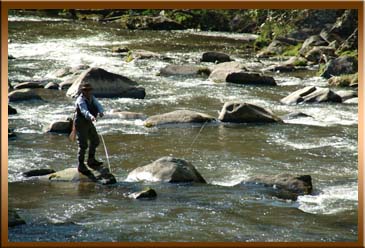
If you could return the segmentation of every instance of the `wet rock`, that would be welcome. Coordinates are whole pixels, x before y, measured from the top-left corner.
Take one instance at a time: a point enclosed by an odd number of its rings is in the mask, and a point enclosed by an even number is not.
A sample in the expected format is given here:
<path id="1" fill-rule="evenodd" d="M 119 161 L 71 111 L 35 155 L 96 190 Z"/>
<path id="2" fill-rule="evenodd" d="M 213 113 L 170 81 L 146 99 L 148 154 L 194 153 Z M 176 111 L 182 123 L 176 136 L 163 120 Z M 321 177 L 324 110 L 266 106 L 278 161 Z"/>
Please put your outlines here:
<path id="1" fill-rule="evenodd" d="M 307 52 L 311 50 L 313 47 L 318 46 L 328 46 L 328 42 L 324 40 L 321 36 L 317 35 L 312 35 L 314 36 L 311 36 L 305 40 L 300 50 L 299 49 L 299 53 L 301 56 L 305 56 Z"/>
<path id="2" fill-rule="evenodd" d="M 33 169 L 35 170 L 31 170 L 23 173 L 24 178 L 25 177 L 29 177 L 40 176 L 51 174 L 56 172 L 55 170 L 51 169 Z"/>
<path id="3" fill-rule="evenodd" d="M 284 72 L 291 72 L 295 70 L 295 66 L 291 64 L 279 64 L 277 65 L 273 65 L 263 69 L 263 71 L 270 71 L 279 73 Z"/>
<path id="4" fill-rule="evenodd" d="M 80 173 L 79 173 L 77 168 L 69 168 L 53 173 L 41 176 L 33 177 L 33 180 L 52 182 L 64 181 L 69 182 L 94 182 L 93 180 L 86 176 Z M 116 179 L 115 178 L 107 169 L 103 168 L 104 169 L 99 171 L 93 170 L 91 170 L 95 176 L 98 180 L 98 183 L 104 184 L 111 184 L 116 183 Z"/>
<path id="5" fill-rule="evenodd" d="M 11 138 L 15 138 L 16 136 L 16 135 L 12 129 L 8 128 L 8 139 Z"/>
<path id="6" fill-rule="evenodd" d="M 15 209 L 9 208 L 8 211 L 8 227 L 12 227 L 20 225 L 26 224 L 26 223 L 18 214 Z"/>
<path id="7" fill-rule="evenodd" d="M 241 102 L 228 102 L 224 104 L 224 105 L 219 115 L 218 119 L 223 122 L 244 123 L 266 123 L 283 122 L 280 118 L 276 116 L 269 110 L 252 104 Z"/>
<path id="8" fill-rule="evenodd" d="M 343 102 L 344 102 L 352 98 L 357 98 L 358 96 L 358 92 L 356 91 L 340 90 L 342 91 L 336 91 L 335 93 L 341 97 L 342 101 Z"/>
<path id="9" fill-rule="evenodd" d="M 328 81 L 328 83 L 330 86 L 347 87 L 358 87 L 358 73 L 353 74 L 347 75 L 335 76 L 331 77 Z"/>
<path id="10" fill-rule="evenodd" d="M 11 106 L 9 104 L 8 107 L 8 115 L 10 115 L 17 114 L 17 110 Z"/>
<path id="11" fill-rule="evenodd" d="M 286 104 L 312 103 L 332 102 L 336 102 L 338 103 L 342 102 L 342 101 L 341 97 L 334 92 L 328 88 L 322 88 L 313 86 L 309 86 L 302 89 L 296 91 L 292 93 L 286 97 L 280 100 L 281 103 Z"/>
<path id="12" fill-rule="evenodd" d="M 68 90 L 73 84 L 79 76 L 77 75 L 71 77 L 67 79 L 66 79 L 62 82 L 59 84 L 59 89 L 62 90 Z"/>
<path id="13" fill-rule="evenodd" d="M 138 192 L 136 192 L 132 193 L 128 195 L 129 198 L 136 199 L 155 199 L 157 196 L 156 190 L 149 188 Z"/>
<path id="14" fill-rule="evenodd" d="M 110 116 L 117 116 L 122 119 L 128 120 L 143 119 L 141 120 L 147 119 L 147 115 L 143 114 L 145 113 L 135 112 L 122 111 L 116 110 L 112 110 L 110 114 L 107 115 Z"/>
<path id="15" fill-rule="evenodd" d="M 50 124 L 49 129 L 48 127 L 47 132 L 52 133 L 61 133 L 70 134 L 72 130 L 72 128 L 73 122 L 71 118 L 70 120 L 60 121 L 54 121 L 54 122 Z"/>
<path id="16" fill-rule="evenodd" d="M 176 158 L 170 157 L 162 157 L 152 163 L 135 169 L 128 174 L 127 181 L 140 181 L 159 182 L 180 183 L 187 182 L 206 183 L 205 179 L 204 179 L 192 164 L 184 160 Z"/>
<path id="17" fill-rule="evenodd" d="M 131 50 L 127 47 L 125 46 L 117 46 L 119 47 L 114 47 L 110 50 L 114 53 L 127 53 Z"/>
<path id="18" fill-rule="evenodd" d="M 358 103 L 358 97 L 354 97 L 356 98 L 351 98 L 347 100 L 346 100 L 342 103 L 347 104 L 352 104 L 357 105 Z"/>
<path id="19" fill-rule="evenodd" d="M 239 71 L 243 70 L 244 71 L 248 71 L 248 70 L 245 66 L 245 65 L 239 62 L 235 61 L 231 61 L 229 62 L 224 62 L 217 64 L 216 64 L 209 66 L 209 70 L 212 72 L 215 70 L 219 70 L 230 71 L 234 72 L 235 71 Z"/>
<path id="20" fill-rule="evenodd" d="M 158 115 L 156 115 L 150 117 L 144 122 L 144 126 L 149 127 L 150 127 L 167 124 L 171 124 L 192 123 L 203 123 L 213 121 L 215 118 L 206 114 L 188 110 L 178 110 L 167 113 Z"/>
<path id="21" fill-rule="evenodd" d="M 138 49 L 140 50 L 135 50 L 128 52 L 127 56 L 125 60 L 128 62 L 133 61 L 131 60 L 144 59 L 159 59 L 163 58 L 160 54 L 153 52 L 145 50 Z"/>
<path id="22" fill-rule="evenodd" d="M 19 101 L 36 100 L 42 100 L 42 99 L 39 95 L 35 89 L 18 89 L 20 90 L 15 90 L 11 92 L 8 94 L 9 102 Z"/>
<path id="23" fill-rule="evenodd" d="M 60 87 L 57 83 L 51 82 L 44 86 L 45 90 L 46 89 L 58 90 Z"/>
<path id="24" fill-rule="evenodd" d="M 229 55 L 223 53 L 215 52 L 207 52 L 203 53 L 201 61 L 204 62 L 220 63 L 232 61 L 232 60 Z"/>
<path id="25" fill-rule="evenodd" d="M 309 61 L 319 63 L 325 63 L 330 59 L 336 57 L 335 50 L 334 48 L 326 46 L 316 46 L 318 47 L 314 47 L 305 54 L 305 58 Z"/>
<path id="26" fill-rule="evenodd" d="M 27 89 L 43 88 L 43 85 L 39 84 L 40 83 L 28 82 L 23 82 L 25 83 L 20 83 L 14 86 L 14 89 L 25 89 L 29 88 Z"/>
<path id="27" fill-rule="evenodd" d="M 90 68 L 81 74 L 67 91 L 66 95 L 70 97 L 75 97 L 78 95 L 80 87 L 85 83 L 90 83 L 94 89 L 93 94 L 97 97 L 111 98 L 114 97 L 121 97 L 136 98 L 143 99 L 145 96 L 145 89 L 141 87 L 134 81 L 124 76 L 112 73 L 100 68 Z"/>
<path id="28" fill-rule="evenodd" d="M 353 74 L 357 72 L 358 70 L 358 61 L 355 57 L 349 56 L 343 56 L 329 61 L 326 65 L 321 76 L 325 78 L 329 78 L 333 76 L 336 76 L 344 74 Z"/>
<path id="29" fill-rule="evenodd" d="M 266 187 L 272 187 L 276 190 L 281 192 L 281 194 L 276 195 L 282 198 L 296 200 L 299 195 L 303 195 L 310 194 L 313 188 L 312 183 L 312 179 L 310 175 L 304 175 L 296 176 L 289 174 L 282 174 L 270 176 L 259 176 L 251 178 L 240 183 L 241 184 L 260 184 Z"/>
<path id="30" fill-rule="evenodd" d="M 161 69 L 160 71 L 160 75 L 163 76 L 192 76 L 205 75 L 209 75 L 210 72 L 208 68 L 206 67 L 197 66 L 193 65 L 167 65 L 167 66 Z"/>
<path id="31" fill-rule="evenodd" d="M 8 55 L 8 60 L 11 60 L 16 59 L 14 56 L 10 55 Z"/>
<path id="32" fill-rule="evenodd" d="M 247 72 L 242 70 L 238 71 L 234 71 L 221 69 L 216 69 L 210 74 L 209 79 L 210 79 L 215 82 L 225 82 L 246 85 L 267 86 L 275 86 L 277 85 L 273 77 L 267 76 L 265 76 L 259 73 L 249 72 Z"/>

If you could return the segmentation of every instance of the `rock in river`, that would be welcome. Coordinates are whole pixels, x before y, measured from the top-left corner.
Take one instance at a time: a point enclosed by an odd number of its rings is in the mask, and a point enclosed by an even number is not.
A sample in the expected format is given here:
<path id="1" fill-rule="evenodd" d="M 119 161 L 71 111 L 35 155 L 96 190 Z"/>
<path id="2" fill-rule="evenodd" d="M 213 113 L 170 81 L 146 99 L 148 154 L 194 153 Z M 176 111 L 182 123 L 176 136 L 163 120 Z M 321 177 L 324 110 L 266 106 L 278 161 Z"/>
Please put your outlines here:
<path id="1" fill-rule="evenodd" d="M 9 102 L 19 101 L 34 100 L 42 100 L 42 99 L 39 95 L 35 89 L 18 89 L 20 90 L 15 90 L 11 92 L 8 94 Z"/>
<path id="2" fill-rule="evenodd" d="M 170 157 L 162 157 L 152 163 L 135 169 L 128 174 L 127 181 L 138 181 L 161 182 L 167 182 L 174 183 L 187 182 L 206 183 L 205 179 L 204 179 L 192 164 L 184 160 L 176 158 Z"/>
<path id="3" fill-rule="evenodd" d="M 210 72 L 208 68 L 194 65 L 168 65 L 160 70 L 160 75 L 163 76 L 188 76 L 209 75 Z"/>
<path id="4" fill-rule="evenodd" d="M 342 102 L 342 98 L 334 92 L 328 88 L 322 88 L 313 86 L 309 86 L 302 89 L 296 91 L 292 93 L 286 97 L 280 100 L 282 104 L 289 104 L 310 103 L 334 102 L 340 103 Z"/>
<path id="5" fill-rule="evenodd" d="M 18 214 L 15 209 L 9 208 L 8 211 L 8 227 L 14 227 L 14 226 L 26 224 L 26 223 Z"/>
<path id="6" fill-rule="evenodd" d="M 282 198 L 296 200 L 299 195 L 303 195 L 310 194 L 313 188 L 312 183 L 312 179 L 310 175 L 304 175 L 296 176 L 289 174 L 284 173 L 279 175 L 269 176 L 259 176 L 251 178 L 240 183 L 241 184 L 260 184 L 266 187 L 272 187 L 276 190 L 281 192 L 275 196 Z"/>
<path id="7" fill-rule="evenodd" d="M 54 121 L 54 122 L 50 124 L 49 129 L 48 127 L 47 132 L 54 133 L 63 133 L 70 134 L 72 130 L 73 119 L 68 119 L 68 120 L 62 121 Z"/>
<path id="8" fill-rule="evenodd" d="M 242 71 L 244 70 L 239 70 L 233 71 L 229 69 L 216 69 L 210 74 L 209 78 L 215 82 L 226 82 L 245 85 L 249 85 L 270 86 L 275 86 L 277 85 L 273 77 L 265 76 L 259 73 L 250 72 Z"/>
<path id="9" fill-rule="evenodd" d="M 132 193 L 128 195 L 129 198 L 136 199 L 155 199 L 157 196 L 157 194 L 155 190 L 150 188 L 147 188 L 147 189 L 137 192 Z"/>
<path id="10" fill-rule="evenodd" d="M 203 62 L 207 62 L 220 63 L 232 61 L 232 60 L 229 55 L 223 53 L 215 52 L 206 52 L 204 53 L 203 53 L 201 61 Z"/>
<path id="11" fill-rule="evenodd" d="M 206 114 L 188 110 L 177 110 L 175 111 L 163 114 L 151 116 L 144 122 L 144 126 L 149 127 L 166 124 L 171 124 L 192 123 L 203 123 L 213 121 L 215 118 Z"/>
<path id="12" fill-rule="evenodd" d="M 9 104 L 8 107 L 8 115 L 10 115 L 17 114 L 17 110 L 11 106 Z"/>
<path id="13" fill-rule="evenodd" d="M 219 120 L 223 122 L 246 123 L 264 123 L 283 122 L 280 118 L 274 115 L 271 111 L 261 107 L 252 104 L 241 102 L 226 102 L 223 107 L 218 118 Z"/>
<path id="14" fill-rule="evenodd" d="M 330 60 L 325 66 L 325 67 L 321 76 L 325 78 L 329 78 L 333 76 L 337 76 L 343 74 L 352 74 L 357 72 L 358 70 L 358 61 L 355 57 L 349 56 L 344 56 L 334 59 Z"/>
<path id="15" fill-rule="evenodd" d="M 23 82 L 25 83 L 20 83 L 14 86 L 14 89 L 25 89 L 29 88 L 30 89 L 39 88 L 43 88 L 44 86 L 38 83 L 30 82 Z"/>
<path id="16" fill-rule="evenodd" d="M 94 89 L 93 93 L 97 97 L 103 97 L 108 98 L 117 97 L 136 98 L 143 99 L 145 96 L 145 89 L 141 87 L 134 81 L 124 76 L 112 73 L 100 68 L 90 68 L 82 73 L 76 80 L 68 90 L 66 95 L 70 97 L 76 97 L 82 84 L 86 83 L 90 83 Z"/>

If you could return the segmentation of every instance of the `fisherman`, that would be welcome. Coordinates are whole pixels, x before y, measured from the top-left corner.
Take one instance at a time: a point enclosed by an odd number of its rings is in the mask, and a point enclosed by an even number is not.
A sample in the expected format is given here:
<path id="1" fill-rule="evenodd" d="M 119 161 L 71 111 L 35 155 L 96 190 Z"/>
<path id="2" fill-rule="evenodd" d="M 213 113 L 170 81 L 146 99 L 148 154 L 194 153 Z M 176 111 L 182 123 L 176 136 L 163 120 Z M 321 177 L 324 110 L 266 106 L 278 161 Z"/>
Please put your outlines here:
<path id="1" fill-rule="evenodd" d="M 100 141 L 95 127 L 93 123 L 96 119 L 98 115 L 101 117 L 105 116 L 103 115 L 104 109 L 92 93 L 93 88 L 89 83 L 82 84 L 80 90 L 81 92 L 76 101 L 76 111 L 75 124 L 77 139 L 79 147 L 78 154 L 78 171 L 93 180 L 96 181 L 94 174 L 87 168 L 84 162 L 86 150 L 88 146 L 88 140 L 90 141 L 89 144 L 88 157 L 87 164 L 89 168 L 97 170 L 101 168 L 102 162 L 97 161 L 95 158 L 96 147 L 99 145 Z"/>

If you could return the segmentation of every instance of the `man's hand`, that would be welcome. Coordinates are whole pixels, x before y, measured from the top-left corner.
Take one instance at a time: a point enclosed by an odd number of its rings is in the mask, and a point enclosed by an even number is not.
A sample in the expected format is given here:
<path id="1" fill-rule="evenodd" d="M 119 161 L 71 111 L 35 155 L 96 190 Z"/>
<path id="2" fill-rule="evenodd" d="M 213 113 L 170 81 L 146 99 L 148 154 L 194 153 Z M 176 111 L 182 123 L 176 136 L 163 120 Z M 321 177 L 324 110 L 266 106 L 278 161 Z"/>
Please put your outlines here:
<path id="1" fill-rule="evenodd" d="M 93 115 L 91 118 L 92 123 L 93 122 L 97 120 L 96 119 Z"/>
<path id="2" fill-rule="evenodd" d="M 99 116 L 102 117 L 105 115 L 103 113 L 99 113 Z"/>

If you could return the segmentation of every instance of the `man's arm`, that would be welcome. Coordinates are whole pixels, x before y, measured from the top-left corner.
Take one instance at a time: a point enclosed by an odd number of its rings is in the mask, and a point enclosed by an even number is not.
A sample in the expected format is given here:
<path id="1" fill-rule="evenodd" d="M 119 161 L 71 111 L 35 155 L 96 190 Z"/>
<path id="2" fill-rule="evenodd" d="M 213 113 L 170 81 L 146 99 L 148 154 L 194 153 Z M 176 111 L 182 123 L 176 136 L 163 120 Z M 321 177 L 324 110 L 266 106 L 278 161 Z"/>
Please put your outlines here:
<path id="1" fill-rule="evenodd" d="M 82 115 L 87 119 L 92 121 L 96 119 L 95 118 L 89 111 L 87 107 L 87 105 L 84 98 L 80 97 L 81 98 L 78 98 L 76 103 L 79 108 Z"/>
<path id="2" fill-rule="evenodd" d="M 104 110 L 102 106 L 96 98 L 97 97 L 93 96 L 93 102 L 98 110 L 98 113 L 99 111 L 101 118 L 104 114 Z"/>

